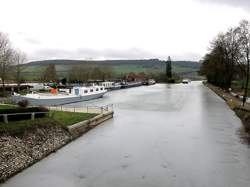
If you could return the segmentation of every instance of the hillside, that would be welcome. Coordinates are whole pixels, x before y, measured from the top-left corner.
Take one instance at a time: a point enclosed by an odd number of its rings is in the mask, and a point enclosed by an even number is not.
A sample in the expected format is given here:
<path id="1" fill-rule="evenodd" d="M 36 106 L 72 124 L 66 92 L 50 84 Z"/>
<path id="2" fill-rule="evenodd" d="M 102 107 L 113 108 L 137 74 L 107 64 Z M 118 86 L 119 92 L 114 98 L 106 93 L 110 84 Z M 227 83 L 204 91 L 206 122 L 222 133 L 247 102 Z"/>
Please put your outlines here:
<path id="1" fill-rule="evenodd" d="M 108 66 L 113 68 L 115 75 L 119 75 L 131 72 L 141 72 L 150 73 L 165 72 L 165 61 L 163 61 L 156 59 L 129 60 L 88 60 L 90 61 L 84 60 L 78 60 L 56 59 L 58 60 L 53 60 L 33 61 L 28 63 L 24 65 L 25 67 L 23 73 L 26 78 L 31 79 L 35 76 L 35 77 L 39 76 L 47 65 L 52 64 L 56 65 L 57 74 L 61 77 L 65 77 L 70 70 L 72 66 L 79 65 L 89 66 L 94 67 L 99 67 Z M 173 72 L 177 74 L 192 74 L 198 71 L 200 67 L 200 63 L 189 61 L 173 61 L 172 66 Z"/>

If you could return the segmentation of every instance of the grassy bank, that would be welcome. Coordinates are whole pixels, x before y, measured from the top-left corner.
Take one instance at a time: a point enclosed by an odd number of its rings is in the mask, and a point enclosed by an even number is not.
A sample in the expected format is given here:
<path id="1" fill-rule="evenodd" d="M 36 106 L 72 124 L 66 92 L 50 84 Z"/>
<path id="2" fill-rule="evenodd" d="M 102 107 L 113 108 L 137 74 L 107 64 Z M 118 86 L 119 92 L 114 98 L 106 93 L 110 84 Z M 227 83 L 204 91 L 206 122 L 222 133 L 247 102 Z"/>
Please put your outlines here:
<path id="1" fill-rule="evenodd" d="M 250 111 L 242 109 L 243 108 L 235 108 L 234 110 L 236 114 L 241 120 L 244 125 L 245 128 L 248 133 L 250 134 Z"/>
<path id="2" fill-rule="evenodd" d="M 90 119 L 98 115 L 99 114 L 83 113 L 72 112 L 58 111 L 53 111 L 52 114 L 52 119 L 57 122 L 58 122 L 58 124 L 64 127 L 66 127 L 73 124 L 78 123 L 78 122 Z"/>
<path id="3" fill-rule="evenodd" d="M 28 119 L 24 120 L 11 121 L 7 124 L 0 122 L 0 183 L 5 181 L 12 176 L 28 167 L 61 148 L 63 146 L 70 142 L 76 138 L 70 133 L 66 127 L 82 121 L 90 119 L 94 117 L 99 114 L 80 113 L 60 111 L 50 111 L 50 114 L 47 114 L 41 118 L 36 118 L 33 120 Z M 8 109 L 18 108 L 14 105 L 0 105 L 0 109 L 8 111 Z M 19 108 L 18 110 L 23 110 Z"/>
<path id="4" fill-rule="evenodd" d="M 96 116 L 98 114 L 80 113 L 69 112 L 59 111 L 51 111 L 52 114 L 50 118 L 48 114 L 47 116 L 43 118 L 38 118 L 34 120 L 29 120 L 11 121 L 7 124 L 3 123 L 4 122 L 0 123 L 0 134 L 7 133 L 11 135 L 15 135 L 24 133 L 26 131 L 37 128 L 38 127 L 59 126 L 64 128 L 68 126 L 72 125 L 81 121 L 87 120 L 92 118 Z"/>
<path id="5" fill-rule="evenodd" d="M 14 105 L 4 104 L 0 104 L 0 109 L 9 109 L 16 108 L 16 106 Z"/>
<path id="6" fill-rule="evenodd" d="M 244 107 L 242 105 L 242 101 L 238 98 L 233 96 L 227 91 L 220 88 L 207 83 L 204 83 L 204 84 L 219 96 L 225 100 L 228 105 L 235 113 L 241 120 L 243 125 L 244 125 L 245 129 L 249 134 L 250 132 L 250 104 L 246 103 Z"/>

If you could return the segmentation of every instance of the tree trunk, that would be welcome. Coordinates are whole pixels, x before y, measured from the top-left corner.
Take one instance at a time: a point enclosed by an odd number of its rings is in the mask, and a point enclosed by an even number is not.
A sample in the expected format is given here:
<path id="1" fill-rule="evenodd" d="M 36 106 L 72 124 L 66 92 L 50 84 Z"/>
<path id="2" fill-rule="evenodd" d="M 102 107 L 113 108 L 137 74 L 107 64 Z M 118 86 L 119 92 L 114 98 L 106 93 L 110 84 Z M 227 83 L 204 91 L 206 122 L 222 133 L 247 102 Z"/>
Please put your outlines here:
<path id="1" fill-rule="evenodd" d="M 6 93 L 5 86 L 5 81 L 3 77 L 2 79 L 2 83 L 3 93 L 3 97 L 5 97 L 5 91 Z"/>
<path id="2" fill-rule="evenodd" d="M 244 94 L 243 101 L 243 106 L 244 106 L 247 99 L 248 90 L 249 78 L 249 70 L 250 66 L 249 68 L 250 65 L 249 52 L 247 52 L 247 70 L 246 74 L 247 72 L 246 82 Z"/>
<path id="3" fill-rule="evenodd" d="M 19 94 L 20 91 L 20 80 L 17 84 L 17 90 Z"/>
<path id="4" fill-rule="evenodd" d="M 17 90 L 19 94 L 20 91 L 20 70 L 18 70 L 17 75 Z"/>

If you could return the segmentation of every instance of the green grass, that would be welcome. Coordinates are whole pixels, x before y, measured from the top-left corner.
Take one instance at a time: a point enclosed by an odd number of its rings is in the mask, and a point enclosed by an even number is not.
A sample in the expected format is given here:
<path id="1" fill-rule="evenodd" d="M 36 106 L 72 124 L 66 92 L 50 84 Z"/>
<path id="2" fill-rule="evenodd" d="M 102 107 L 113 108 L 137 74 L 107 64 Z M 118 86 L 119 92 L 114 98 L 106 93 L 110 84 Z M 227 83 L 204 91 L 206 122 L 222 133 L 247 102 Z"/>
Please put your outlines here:
<path id="1" fill-rule="evenodd" d="M 22 134 L 26 131 L 33 130 L 31 129 L 35 129 L 38 127 L 45 127 L 58 125 L 56 121 L 55 120 L 51 118 L 46 117 L 44 118 L 38 118 L 33 121 L 32 120 L 28 120 L 12 121 L 7 124 L 6 124 L 2 122 L 0 124 L 0 134 L 6 133 L 12 135 L 18 135 Z"/>
<path id="2" fill-rule="evenodd" d="M 25 131 L 34 129 L 38 127 L 43 127 L 60 126 L 65 128 L 66 127 L 74 124 L 81 121 L 87 120 L 96 116 L 97 114 L 82 113 L 78 113 L 59 111 L 52 111 L 52 117 L 47 116 L 43 118 L 36 118 L 34 121 L 30 120 L 11 121 L 7 124 L 0 122 L 0 134 L 7 133 L 12 135 L 16 135 L 24 133 Z"/>
<path id="3" fill-rule="evenodd" d="M 0 104 L 0 109 L 9 109 L 16 108 L 16 106 L 15 105 L 5 104 Z"/>
<path id="4" fill-rule="evenodd" d="M 84 113 L 71 112 L 59 111 L 52 111 L 53 114 L 52 115 L 53 117 L 52 118 L 58 122 L 59 122 L 59 124 L 65 127 L 76 123 L 82 121 L 87 120 L 96 116 L 98 114 Z"/>

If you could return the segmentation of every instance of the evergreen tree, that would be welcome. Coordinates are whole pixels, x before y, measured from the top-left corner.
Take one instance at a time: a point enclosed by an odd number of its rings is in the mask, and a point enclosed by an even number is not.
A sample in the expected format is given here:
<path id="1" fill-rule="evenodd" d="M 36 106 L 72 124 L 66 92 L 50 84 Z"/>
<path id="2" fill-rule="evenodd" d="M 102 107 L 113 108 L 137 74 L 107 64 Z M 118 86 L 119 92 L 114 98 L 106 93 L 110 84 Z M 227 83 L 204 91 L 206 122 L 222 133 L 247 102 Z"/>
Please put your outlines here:
<path id="1" fill-rule="evenodd" d="M 171 79 L 172 77 L 172 66 L 171 57 L 169 56 L 167 61 L 166 68 L 166 74 L 167 80 Z"/>

